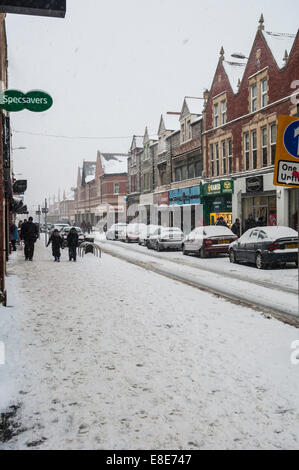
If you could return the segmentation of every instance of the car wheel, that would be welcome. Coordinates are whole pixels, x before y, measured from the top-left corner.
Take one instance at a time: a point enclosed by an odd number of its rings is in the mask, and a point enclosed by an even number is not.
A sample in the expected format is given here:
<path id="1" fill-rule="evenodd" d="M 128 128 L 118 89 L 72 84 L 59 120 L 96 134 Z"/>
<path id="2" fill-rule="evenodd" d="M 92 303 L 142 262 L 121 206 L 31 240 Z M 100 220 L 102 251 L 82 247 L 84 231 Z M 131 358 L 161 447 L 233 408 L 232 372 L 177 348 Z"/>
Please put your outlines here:
<path id="1" fill-rule="evenodd" d="M 160 252 L 162 251 L 162 248 L 158 242 L 156 245 L 156 248 L 159 253 Z"/>
<path id="2" fill-rule="evenodd" d="M 236 258 L 235 252 L 234 252 L 232 248 L 229 252 L 229 259 L 231 263 L 237 263 Z"/>
<path id="3" fill-rule="evenodd" d="M 199 250 L 199 254 L 200 258 L 206 258 L 206 253 L 203 247 Z"/>
<path id="4" fill-rule="evenodd" d="M 188 253 L 186 250 L 184 245 L 183 244 L 182 249 L 183 255 L 187 255 Z"/>
<path id="5" fill-rule="evenodd" d="M 256 262 L 255 262 L 257 270 L 258 269 L 265 269 L 266 265 L 264 261 L 261 253 L 257 253 L 256 256 Z"/>
<path id="6" fill-rule="evenodd" d="M 296 260 L 295 263 L 296 267 L 298 267 L 298 260 Z"/>

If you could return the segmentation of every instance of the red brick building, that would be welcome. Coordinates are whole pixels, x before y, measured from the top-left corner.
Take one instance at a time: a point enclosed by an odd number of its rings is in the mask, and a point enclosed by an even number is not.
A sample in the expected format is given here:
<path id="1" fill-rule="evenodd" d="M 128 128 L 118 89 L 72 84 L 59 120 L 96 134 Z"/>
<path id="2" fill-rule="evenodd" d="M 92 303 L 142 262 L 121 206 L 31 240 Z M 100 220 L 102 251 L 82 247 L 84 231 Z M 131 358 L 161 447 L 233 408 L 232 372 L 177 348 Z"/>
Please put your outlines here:
<path id="1" fill-rule="evenodd" d="M 125 216 L 126 201 L 126 197 L 128 190 L 127 154 L 113 153 L 102 153 L 98 151 L 96 161 L 84 161 L 82 168 L 78 168 L 77 185 L 75 192 L 75 216 L 76 222 L 79 226 L 83 221 L 87 222 L 90 221 L 92 225 L 96 225 L 100 221 L 111 215 L 112 219 L 118 220 Z"/>
<path id="2" fill-rule="evenodd" d="M 295 189 L 278 188 L 273 185 L 273 167 L 275 155 L 277 118 L 279 114 L 294 115 L 298 112 L 296 99 L 290 97 L 295 91 L 294 81 L 299 79 L 299 35 L 278 35 L 265 31 L 263 15 L 261 17 L 258 29 L 247 61 L 226 60 L 224 49 L 221 47 L 220 56 L 212 84 L 207 96 L 204 114 L 204 167 L 203 174 L 208 185 L 204 202 L 207 220 L 214 206 L 222 212 L 231 212 L 233 218 L 238 217 L 244 221 L 251 212 L 256 219 L 261 218 L 266 225 L 289 225 L 297 228 L 298 215 L 295 205 Z M 230 202 L 228 197 L 221 193 L 221 180 L 232 181 L 233 191 Z M 210 184 L 215 183 L 219 191 L 213 194 L 215 187 Z"/>

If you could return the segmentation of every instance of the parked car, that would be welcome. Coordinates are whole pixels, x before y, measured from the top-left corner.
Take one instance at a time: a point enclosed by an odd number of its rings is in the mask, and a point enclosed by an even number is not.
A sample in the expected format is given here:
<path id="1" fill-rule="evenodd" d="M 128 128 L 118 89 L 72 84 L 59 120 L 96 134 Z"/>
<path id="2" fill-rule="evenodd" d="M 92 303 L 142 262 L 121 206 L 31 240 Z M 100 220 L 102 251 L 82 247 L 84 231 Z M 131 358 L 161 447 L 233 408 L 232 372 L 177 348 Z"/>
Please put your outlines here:
<path id="1" fill-rule="evenodd" d="M 122 232 L 126 229 L 127 224 L 125 223 L 118 223 L 111 225 L 111 226 L 106 232 L 106 239 L 109 240 L 116 240 L 120 237 Z"/>
<path id="2" fill-rule="evenodd" d="M 294 262 L 298 267 L 298 232 L 289 227 L 279 226 L 263 226 L 247 230 L 238 240 L 230 244 L 229 249 L 229 257 L 231 263 L 245 262 L 252 263 L 259 269 L 263 269 L 271 265 L 276 265 L 288 262 Z"/>
<path id="3" fill-rule="evenodd" d="M 162 226 L 157 225 L 153 225 L 151 224 L 146 226 L 146 230 L 144 230 L 140 231 L 139 235 L 138 244 L 140 245 L 147 246 L 148 238 L 152 235 L 153 235 L 155 231 L 161 227 Z"/>
<path id="4" fill-rule="evenodd" d="M 129 223 L 124 230 L 122 230 L 119 236 L 119 239 L 125 242 L 138 242 L 140 234 L 145 233 L 146 233 L 146 225 L 142 223 Z"/>
<path id="5" fill-rule="evenodd" d="M 182 248 L 182 243 L 184 236 L 183 232 L 179 228 L 173 227 L 160 227 L 151 235 L 149 237 L 147 241 L 147 248 L 151 249 L 152 248 L 160 251 L 168 249 L 172 249 L 181 250 Z"/>
<path id="6" fill-rule="evenodd" d="M 68 227 L 63 228 L 60 233 L 60 234 L 63 239 L 63 246 L 66 247 L 67 245 L 67 237 L 72 227 L 68 226 Z M 79 246 L 85 239 L 85 236 L 80 227 L 74 227 L 76 230 L 78 234 L 78 242 Z"/>
<path id="7" fill-rule="evenodd" d="M 202 259 L 212 254 L 228 253 L 230 243 L 231 243 L 237 239 L 236 235 L 227 227 L 219 225 L 210 225 L 212 226 L 197 227 L 184 238 L 182 246 L 183 254 L 193 253 L 198 254 Z"/>

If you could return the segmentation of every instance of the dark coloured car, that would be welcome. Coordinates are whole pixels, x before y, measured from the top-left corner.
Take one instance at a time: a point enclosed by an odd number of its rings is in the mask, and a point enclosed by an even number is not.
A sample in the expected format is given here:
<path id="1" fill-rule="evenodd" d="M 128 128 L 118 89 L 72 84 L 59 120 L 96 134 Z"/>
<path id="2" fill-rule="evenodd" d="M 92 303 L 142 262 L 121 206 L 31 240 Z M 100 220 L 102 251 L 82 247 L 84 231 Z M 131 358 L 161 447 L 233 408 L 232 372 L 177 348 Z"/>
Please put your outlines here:
<path id="1" fill-rule="evenodd" d="M 277 226 L 266 226 L 262 227 L 258 227 L 247 230 L 238 240 L 230 244 L 229 249 L 229 257 L 231 263 L 240 263 L 245 262 L 250 263 L 254 263 L 258 269 L 263 269 L 269 266 L 275 266 L 289 262 L 293 262 L 298 266 L 298 232 L 289 227 Z"/>

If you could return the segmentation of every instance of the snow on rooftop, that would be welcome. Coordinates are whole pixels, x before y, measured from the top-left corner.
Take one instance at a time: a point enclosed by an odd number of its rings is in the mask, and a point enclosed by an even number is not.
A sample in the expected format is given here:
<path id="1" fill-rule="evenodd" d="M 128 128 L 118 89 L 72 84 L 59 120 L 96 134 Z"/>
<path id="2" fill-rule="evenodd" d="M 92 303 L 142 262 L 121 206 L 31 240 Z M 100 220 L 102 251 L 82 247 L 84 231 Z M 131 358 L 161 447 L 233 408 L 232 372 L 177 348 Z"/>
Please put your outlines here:
<path id="1" fill-rule="evenodd" d="M 101 153 L 101 164 L 105 174 L 118 174 L 127 173 L 127 161 L 128 155 L 124 154 L 111 154 L 113 153 L 105 154 Z"/>
<path id="2" fill-rule="evenodd" d="M 89 175 L 85 177 L 85 182 L 88 183 L 94 180 L 95 179 L 95 175 Z"/>
<path id="3" fill-rule="evenodd" d="M 233 65 L 233 62 L 225 61 L 224 59 L 223 64 L 223 66 L 225 71 L 227 75 L 234 93 L 238 93 L 238 82 L 239 78 L 241 82 L 242 78 L 245 68 L 246 63 L 244 62 L 239 62 L 243 65 Z"/>
<path id="4" fill-rule="evenodd" d="M 278 65 L 281 69 L 285 64 L 283 59 L 285 54 L 286 49 L 289 55 L 292 48 L 294 41 L 294 37 L 288 37 L 283 35 L 279 35 L 274 33 L 270 34 L 267 31 L 263 31 L 263 35 Z"/>
<path id="5" fill-rule="evenodd" d="M 165 128 L 165 130 L 170 130 L 172 131 L 177 130 L 180 128 L 179 115 L 166 114 L 162 116 Z"/>
<path id="6" fill-rule="evenodd" d="M 196 98 L 185 98 L 185 101 L 191 114 L 198 114 L 196 115 L 202 114 L 203 108 L 204 100 Z"/>

